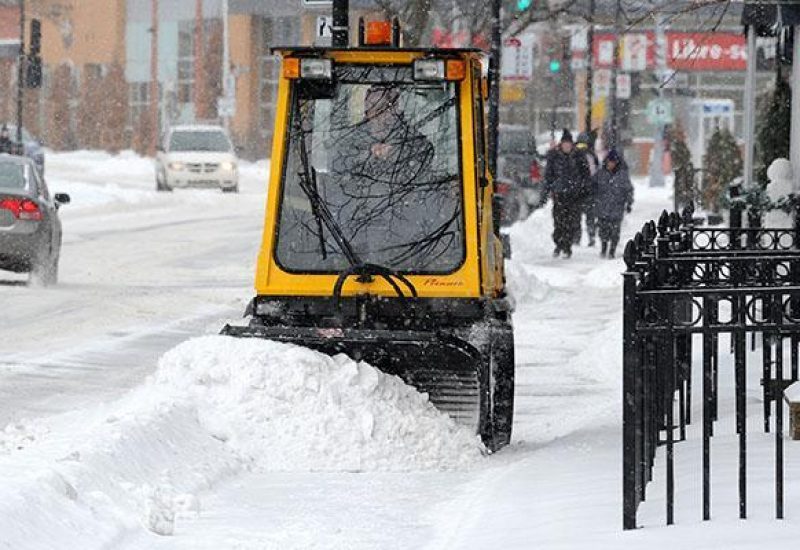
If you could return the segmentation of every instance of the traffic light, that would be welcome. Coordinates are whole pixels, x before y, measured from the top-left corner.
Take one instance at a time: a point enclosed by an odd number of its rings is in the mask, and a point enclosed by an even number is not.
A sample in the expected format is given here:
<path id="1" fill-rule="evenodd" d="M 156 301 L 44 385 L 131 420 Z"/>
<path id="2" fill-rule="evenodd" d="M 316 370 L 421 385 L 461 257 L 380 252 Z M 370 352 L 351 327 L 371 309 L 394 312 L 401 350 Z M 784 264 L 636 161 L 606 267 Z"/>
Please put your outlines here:
<path id="1" fill-rule="evenodd" d="M 520 11 L 524 11 L 531 7 L 533 3 L 533 0 L 517 0 L 517 9 Z"/>
<path id="2" fill-rule="evenodd" d="M 560 72 L 561 68 L 561 61 L 557 59 L 552 59 L 549 63 L 549 69 L 551 73 L 556 73 Z"/>
<path id="3" fill-rule="evenodd" d="M 27 62 L 26 88 L 40 88 L 42 85 L 42 69 L 41 48 L 41 21 L 38 19 L 32 19 L 30 29 L 30 44 Z"/>
<path id="4" fill-rule="evenodd" d="M 31 20 L 31 30 L 30 43 L 29 54 L 32 56 L 39 56 L 41 52 L 41 21 L 35 18 Z"/>

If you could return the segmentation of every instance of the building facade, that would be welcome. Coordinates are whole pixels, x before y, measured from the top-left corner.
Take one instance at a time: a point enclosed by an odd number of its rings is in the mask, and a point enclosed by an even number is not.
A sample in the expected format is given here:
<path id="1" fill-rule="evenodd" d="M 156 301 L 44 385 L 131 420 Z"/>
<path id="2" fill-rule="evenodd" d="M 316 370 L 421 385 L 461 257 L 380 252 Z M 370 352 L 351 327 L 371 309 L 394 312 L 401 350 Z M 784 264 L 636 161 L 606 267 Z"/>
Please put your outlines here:
<path id="1" fill-rule="evenodd" d="M 266 156 L 274 122 L 278 64 L 271 51 L 275 46 L 314 44 L 320 17 L 330 16 L 330 7 L 295 0 L 28 0 L 26 17 L 42 20 L 43 88 L 25 91 L 24 125 L 55 149 L 92 148 L 116 149 L 130 147 L 146 153 L 152 141 L 153 109 L 157 109 L 158 134 L 174 123 L 215 122 L 227 124 L 237 144 L 253 157 Z M 17 0 L 0 0 L 0 120 L 13 121 L 15 117 L 19 13 Z M 370 0 L 350 0 L 354 18 L 379 12 Z M 227 7 L 228 39 L 228 80 L 224 83 L 224 15 Z M 225 118 L 218 111 L 218 101 L 228 89 L 229 99 Z M 155 39 L 158 63 L 150 63 Z M 151 96 L 155 89 L 156 102 Z"/>

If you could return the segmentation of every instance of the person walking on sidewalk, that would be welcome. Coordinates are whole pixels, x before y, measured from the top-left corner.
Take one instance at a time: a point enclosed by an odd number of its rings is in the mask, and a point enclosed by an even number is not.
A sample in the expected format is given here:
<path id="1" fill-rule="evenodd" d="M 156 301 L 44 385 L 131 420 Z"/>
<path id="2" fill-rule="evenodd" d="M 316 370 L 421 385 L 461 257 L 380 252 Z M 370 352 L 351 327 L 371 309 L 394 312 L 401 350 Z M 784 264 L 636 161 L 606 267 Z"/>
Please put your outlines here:
<path id="1" fill-rule="evenodd" d="M 634 197 L 634 190 L 628 172 L 626 164 L 617 151 L 612 149 L 608 154 L 601 168 L 595 177 L 594 188 L 595 204 L 599 236 L 601 241 L 601 257 L 614 258 L 620 235 L 621 224 L 625 213 L 630 212 Z"/>
<path id="2" fill-rule="evenodd" d="M 7 125 L 3 124 L 2 128 L 0 128 L 0 153 L 14 154 L 14 144 L 11 139 Z"/>
<path id="3" fill-rule="evenodd" d="M 553 199 L 553 211 L 554 229 L 553 238 L 555 245 L 554 256 L 558 256 L 563 253 L 567 259 L 572 255 L 572 243 L 576 225 L 580 232 L 580 214 L 590 179 L 589 168 L 586 159 L 586 155 L 577 151 L 574 147 L 572 136 L 568 129 L 564 129 L 559 146 L 548 153 L 544 182 L 545 192 Z"/>
<path id="4" fill-rule="evenodd" d="M 590 178 L 586 187 L 591 187 L 593 179 L 599 168 L 599 160 L 594 150 L 596 133 L 593 129 L 591 132 L 583 132 L 578 135 L 575 147 L 578 151 L 586 156 L 586 160 L 589 168 Z M 595 243 L 596 229 L 595 199 L 593 191 L 589 188 L 585 194 L 585 198 L 582 208 L 582 214 L 585 218 L 585 223 L 588 240 L 588 246 L 593 247 Z M 573 244 L 579 244 L 581 237 L 581 227 L 579 222 L 576 228 L 576 232 L 573 238 Z"/>

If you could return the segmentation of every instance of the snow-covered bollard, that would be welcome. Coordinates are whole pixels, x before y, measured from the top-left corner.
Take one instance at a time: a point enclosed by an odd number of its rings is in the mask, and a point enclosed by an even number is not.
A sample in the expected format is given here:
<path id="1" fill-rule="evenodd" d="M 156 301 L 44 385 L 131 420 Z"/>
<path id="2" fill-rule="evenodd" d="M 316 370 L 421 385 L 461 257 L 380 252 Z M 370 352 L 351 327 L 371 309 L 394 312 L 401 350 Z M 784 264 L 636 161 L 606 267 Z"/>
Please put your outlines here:
<path id="1" fill-rule="evenodd" d="M 767 171 L 767 175 L 769 182 L 766 188 L 767 195 L 772 202 L 776 202 L 793 192 L 792 169 L 790 161 L 786 159 L 780 158 L 773 161 Z M 765 227 L 772 228 L 793 228 L 793 222 L 792 216 L 780 210 L 772 210 L 767 213 L 765 220 Z"/>
<path id="2" fill-rule="evenodd" d="M 795 382 L 784 391 L 784 398 L 788 404 L 789 408 L 790 426 L 790 437 L 794 440 L 800 440 L 800 382 Z"/>

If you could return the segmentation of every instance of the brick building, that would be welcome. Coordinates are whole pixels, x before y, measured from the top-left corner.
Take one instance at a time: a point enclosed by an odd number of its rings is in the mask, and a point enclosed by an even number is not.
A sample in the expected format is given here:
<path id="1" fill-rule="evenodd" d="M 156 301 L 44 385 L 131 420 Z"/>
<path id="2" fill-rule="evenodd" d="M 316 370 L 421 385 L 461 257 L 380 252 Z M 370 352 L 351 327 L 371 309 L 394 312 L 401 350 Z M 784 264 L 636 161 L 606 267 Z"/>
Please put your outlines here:
<path id="1" fill-rule="evenodd" d="M 305 7 L 300 0 L 228 0 L 228 13 L 230 76 L 228 84 L 235 98 L 235 114 L 227 121 L 219 119 L 216 102 L 223 90 L 223 0 L 28 0 L 26 17 L 42 20 L 44 77 L 42 89 L 25 91 L 25 126 L 55 149 L 94 148 L 118 149 L 132 147 L 145 152 L 150 141 L 152 6 L 158 7 L 158 107 L 160 132 L 170 124 L 203 121 L 227 122 L 235 140 L 252 157 L 265 155 L 272 130 L 278 67 L 270 48 L 279 45 L 313 44 L 319 16 L 329 15 L 330 7 Z M 0 120 L 14 120 L 19 28 L 18 0 L 0 0 Z M 375 13 L 374 1 L 350 0 L 354 16 Z"/>

